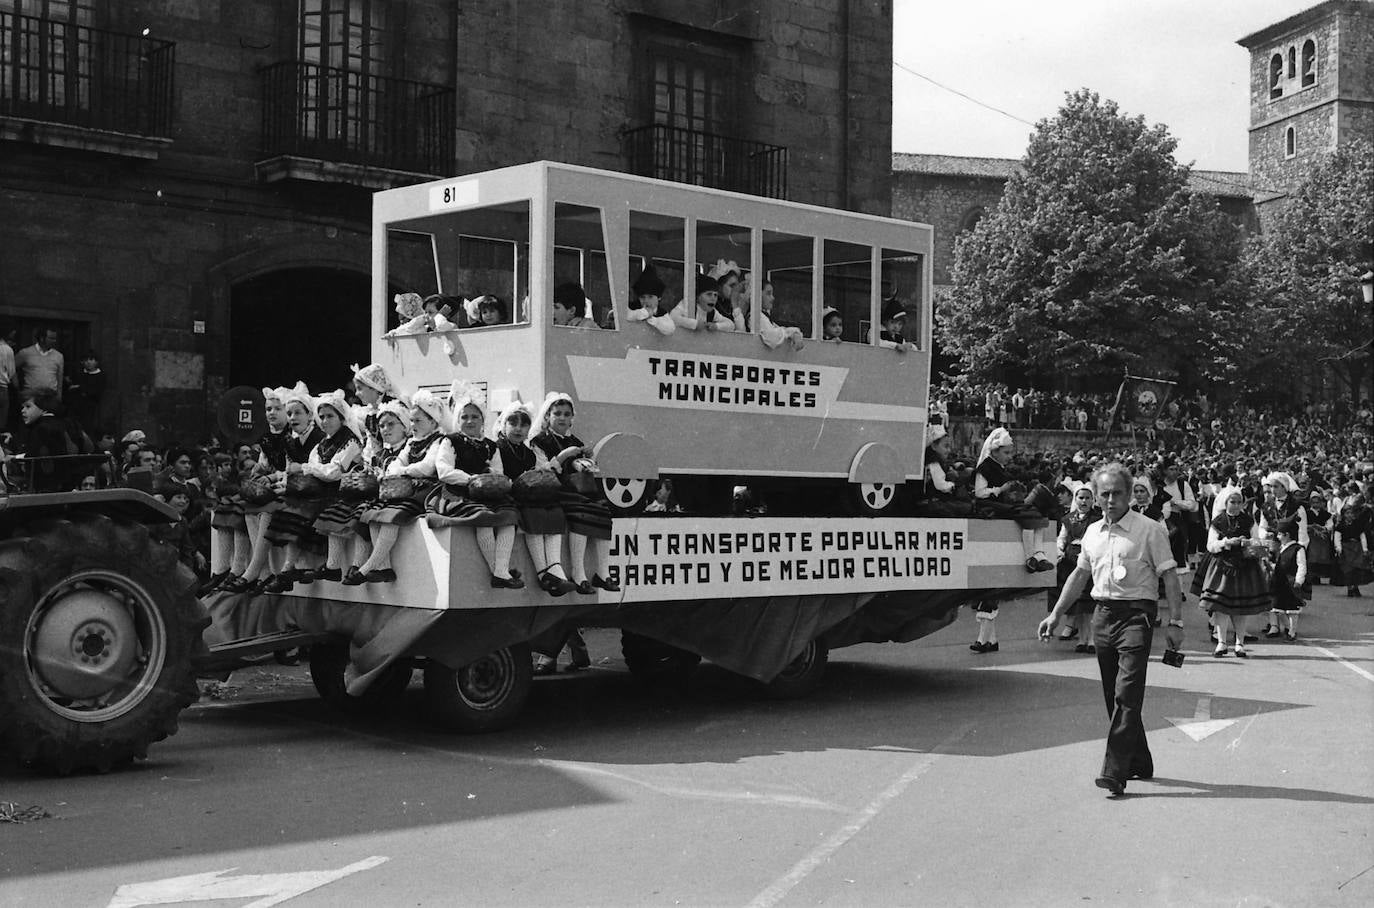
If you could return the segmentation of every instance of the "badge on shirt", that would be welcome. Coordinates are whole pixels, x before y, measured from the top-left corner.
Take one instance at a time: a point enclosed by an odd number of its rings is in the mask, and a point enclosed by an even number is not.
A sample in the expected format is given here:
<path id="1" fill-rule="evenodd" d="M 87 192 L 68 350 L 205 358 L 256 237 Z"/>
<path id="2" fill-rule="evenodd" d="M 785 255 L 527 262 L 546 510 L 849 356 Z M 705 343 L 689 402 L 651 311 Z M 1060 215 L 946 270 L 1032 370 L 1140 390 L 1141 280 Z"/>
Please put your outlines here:
<path id="1" fill-rule="evenodd" d="M 1121 581 L 1125 579 L 1127 574 L 1126 566 L 1119 564 L 1112 569 L 1112 576 L 1114 580 Z"/>

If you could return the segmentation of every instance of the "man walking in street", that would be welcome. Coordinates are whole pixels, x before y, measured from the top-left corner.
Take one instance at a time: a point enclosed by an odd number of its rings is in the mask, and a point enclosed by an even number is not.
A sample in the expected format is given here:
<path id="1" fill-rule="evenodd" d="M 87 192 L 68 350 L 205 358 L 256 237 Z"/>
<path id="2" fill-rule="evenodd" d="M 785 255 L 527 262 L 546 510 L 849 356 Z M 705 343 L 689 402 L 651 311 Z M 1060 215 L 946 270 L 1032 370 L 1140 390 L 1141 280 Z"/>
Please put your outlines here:
<path id="1" fill-rule="evenodd" d="M 1159 578 L 1163 579 L 1169 614 L 1166 638 L 1170 650 L 1177 650 L 1183 643 L 1182 603 L 1175 562 L 1164 526 L 1129 508 L 1134 478 L 1122 464 L 1114 463 L 1099 470 L 1094 477 L 1095 490 L 1104 518 L 1090 525 L 1081 540 L 1082 552 L 1051 613 L 1038 625 L 1039 638 L 1049 640 L 1058 622 L 1088 585 L 1096 605 L 1092 622 L 1093 638 L 1110 725 L 1104 760 L 1096 785 L 1116 797 L 1124 793 L 1128 779 L 1151 779 L 1155 771 L 1142 720 L 1142 707 L 1156 614 Z"/>
<path id="2" fill-rule="evenodd" d="M 65 369 L 64 358 L 61 352 L 55 349 L 58 334 L 51 328 L 37 330 L 34 344 L 21 350 L 16 354 L 15 362 L 20 381 L 20 393 L 25 395 L 44 389 L 53 391 L 58 399 L 62 397 Z"/>

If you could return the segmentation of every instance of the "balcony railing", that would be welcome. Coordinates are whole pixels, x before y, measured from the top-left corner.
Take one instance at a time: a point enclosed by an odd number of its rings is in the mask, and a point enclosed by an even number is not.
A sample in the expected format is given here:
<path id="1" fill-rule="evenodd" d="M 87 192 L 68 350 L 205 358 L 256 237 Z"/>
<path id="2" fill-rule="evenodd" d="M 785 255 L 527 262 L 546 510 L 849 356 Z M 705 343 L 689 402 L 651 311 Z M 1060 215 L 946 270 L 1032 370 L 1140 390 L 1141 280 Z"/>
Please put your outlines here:
<path id="1" fill-rule="evenodd" d="M 633 174 L 780 199 L 787 197 L 787 148 L 738 138 L 661 124 L 653 124 L 632 129 L 622 134 L 629 171 Z"/>
<path id="2" fill-rule="evenodd" d="M 51 19 L 0 11 L 0 115 L 150 137 L 169 137 L 171 132 L 175 43 L 72 24 Z"/>
<path id="3" fill-rule="evenodd" d="M 444 177 L 452 172 L 454 155 L 455 93 L 452 88 L 420 82 L 382 77 L 305 62 L 285 61 L 265 67 L 261 72 L 263 97 L 262 152 L 268 156 L 288 155 Z"/>

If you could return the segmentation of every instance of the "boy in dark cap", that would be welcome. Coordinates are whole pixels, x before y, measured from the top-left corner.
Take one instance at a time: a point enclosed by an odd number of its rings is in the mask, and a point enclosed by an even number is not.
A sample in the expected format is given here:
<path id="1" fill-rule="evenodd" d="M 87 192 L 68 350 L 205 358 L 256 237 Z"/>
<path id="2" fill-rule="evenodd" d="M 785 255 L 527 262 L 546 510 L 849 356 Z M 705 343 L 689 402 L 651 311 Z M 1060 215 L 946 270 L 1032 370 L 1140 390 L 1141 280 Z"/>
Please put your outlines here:
<path id="1" fill-rule="evenodd" d="M 886 302 L 882 311 L 882 319 L 883 327 L 880 333 L 880 344 L 884 346 L 892 346 L 900 352 L 907 352 L 914 349 L 914 344 L 906 340 L 904 333 L 906 325 L 907 314 L 903 305 L 900 300 L 893 298 Z"/>

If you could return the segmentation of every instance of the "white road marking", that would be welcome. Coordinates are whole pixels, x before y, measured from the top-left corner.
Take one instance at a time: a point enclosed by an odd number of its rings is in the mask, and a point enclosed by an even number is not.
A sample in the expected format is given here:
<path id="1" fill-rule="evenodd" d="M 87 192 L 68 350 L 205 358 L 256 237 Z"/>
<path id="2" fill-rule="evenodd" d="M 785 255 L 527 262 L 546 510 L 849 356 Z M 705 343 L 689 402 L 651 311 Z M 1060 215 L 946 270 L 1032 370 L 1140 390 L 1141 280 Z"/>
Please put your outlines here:
<path id="1" fill-rule="evenodd" d="M 390 859 L 383 856 L 373 856 L 335 870 L 309 871 L 289 873 L 225 876 L 238 868 L 122 885 L 118 887 L 107 908 L 135 908 L 146 905 L 162 905 L 196 901 L 214 901 L 252 898 L 257 899 L 242 908 L 268 908 L 352 874 L 378 866 Z"/>
<path id="2" fill-rule="evenodd" d="M 793 889 L 855 836 L 888 805 L 902 795 L 909 786 L 931 768 L 940 755 L 974 728 L 975 724 L 971 722 L 961 726 L 929 752 L 925 754 L 838 830 L 794 865 L 789 871 L 766 888 L 748 903 L 747 908 L 770 908 L 778 903 Z"/>
<path id="3" fill-rule="evenodd" d="M 1238 720 L 1230 719 L 1211 719 L 1211 696 L 1199 698 L 1193 718 L 1189 720 L 1180 718 L 1164 717 L 1196 742 L 1200 741 L 1233 725 Z"/>
<path id="4" fill-rule="evenodd" d="M 839 805 L 813 798 L 798 795 L 757 793 L 750 791 L 738 791 L 699 789 L 659 784 L 614 771 L 592 764 L 553 760 L 538 760 L 539 764 L 550 768 L 566 770 L 615 779 L 641 786 L 662 795 L 688 799 L 753 803 L 776 806 L 812 809 L 841 813 L 845 809 Z"/>
<path id="5" fill-rule="evenodd" d="M 1337 662 L 1369 681 L 1374 682 L 1374 674 L 1359 666 L 1355 665 L 1331 651 L 1323 647 L 1313 644 L 1305 644 Z"/>

